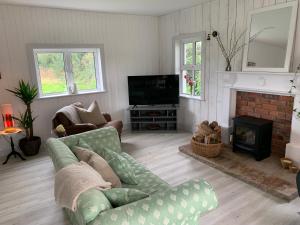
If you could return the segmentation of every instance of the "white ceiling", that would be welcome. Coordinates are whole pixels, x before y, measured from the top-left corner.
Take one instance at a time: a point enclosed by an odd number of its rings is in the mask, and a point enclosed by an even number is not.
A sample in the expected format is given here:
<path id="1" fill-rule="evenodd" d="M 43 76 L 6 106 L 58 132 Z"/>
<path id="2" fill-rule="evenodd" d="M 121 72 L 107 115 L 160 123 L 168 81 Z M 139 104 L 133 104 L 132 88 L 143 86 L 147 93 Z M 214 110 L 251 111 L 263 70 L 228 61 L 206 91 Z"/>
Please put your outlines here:
<path id="1" fill-rule="evenodd" d="M 177 10 L 186 8 L 194 6 L 202 2 L 209 1 L 207 0 L 0 0 L 0 3 L 23 5 L 45 7 L 58 8 L 71 9 L 88 10 L 105 12 L 116 13 L 134 14 L 141 15 L 155 15 L 153 16 L 163 15 Z"/>

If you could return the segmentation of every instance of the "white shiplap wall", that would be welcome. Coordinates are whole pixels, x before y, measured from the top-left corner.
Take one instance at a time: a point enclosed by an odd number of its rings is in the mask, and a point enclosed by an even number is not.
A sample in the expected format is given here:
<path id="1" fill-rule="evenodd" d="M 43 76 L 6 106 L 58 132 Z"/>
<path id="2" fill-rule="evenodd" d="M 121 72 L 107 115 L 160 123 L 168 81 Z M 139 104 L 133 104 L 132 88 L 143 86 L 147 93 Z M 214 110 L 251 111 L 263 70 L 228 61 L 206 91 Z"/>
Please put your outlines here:
<path id="1" fill-rule="evenodd" d="M 177 35 L 187 33 L 192 33 L 204 31 L 208 33 L 216 29 L 222 34 L 225 45 L 227 42 L 227 33 L 231 34 L 232 26 L 236 21 L 237 29 L 236 33 L 239 34 L 246 29 L 248 12 L 254 9 L 285 3 L 290 0 L 211 0 L 194 7 L 182 10 L 160 17 L 159 23 L 160 43 L 160 73 L 173 73 L 172 62 L 173 58 L 172 49 L 172 38 Z M 218 120 L 222 113 L 220 104 L 223 96 L 216 90 L 220 90 L 222 85 L 218 80 L 216 71 L 224 71 L 225 67 L 225 63 L 216 41 L 213 38 L 207 45 L 205 54 L 206 58 L 205 81 L 205 101 L 192 100 L 181 98 L 180 111 L 180 122 L 185 129 L 193 131 L 197 123 L 204 120 Z M 294 66 L 300 63 L 300 52 L 299 48 L 300 42 L 300 24 L 298 21 L 298 26 L 296 36 L 294 59 Z M 237 71 L 241 71 L 242 59 L 242 52 L 240 52 L 233 62 L 233 70 Z M 227 28 L 229 23 L 229 31 Z"/>
<path id="2" fill-rule="evenodd" d="M 80 96 L 55 98 L 51 99 L 37 100 L 33 105 L 34 114 L 38 116 L 35 125 L 36 134 L 45 138 L 50 135 L 51 127 L 51 119 L 56 110 L 75 101 L 81 101 L 87 106 L 93 99 L 97 99 L 103 111 L 111 112 L 114 119 L 123 119 L 126 124 L 125 110 L 128 106 L 127 81 L 127 75 L 156 74 L 159 72 L 159 57 L 158 18 L 149 16 L 140 16 L 113 14 L 79 11 L 3 5 L 0 5 L 0 71 L 3 77 L 0 81 L 0 104 L 12 102 L 15 112 L 22 111 L 22 104 L 4 89 L 15 87 L 20 79 L 30 80 L 30 63 L 27 57 L 26 44 L 104 44 L 107 87 L 107 93 Z M 6 154 L 8 149 L 8 145 L 2 145 L 6 142 L 0 141 L 0 155 Z"/>
<path id="3" fill-rule="evenodd" d="M 92 100 L 97 99 L 103 110 L 111 112 L 113 117 L 127 122 L 127 117 L 125 111 L 128 105 L 127 83 L 126 79 L 127 75 L 163 73 L 163 74 L 173 73 L 172 38 L 178 34 L 217 30 L 223 34 L 227 33 L 227 23 L 233 25 L 236 16 L 238 32 L 245 29 L 248 12 L 253 9 L 284 3 L 289 0 L 211 0 L 194 7 L 182 10 L 160 17 L 140 16 L 113 14 L 71 10 L 52 9 L 31 7 L 0 5 L 0 68 L 3 78 L 0 82 L 0 103 L 13 103 L 15 112 L 23 110 L 22 104 L 4 89 L 15 87 L 19 79 L 30 80 L 30 62 L 27 56 L 26 44 L 104 44 L 107 85 L 108 92 L 100 94 L 57 98 L 44 100 L 37 100 L 33 106 L 34 112 L 38 117 L 35 126 L 36 133 L 44 138 L 50 136 L 51 124 L 51 118 L 56 110 L 63 106 L 76 101 L 81 101 L 88 105 Z M 180 126 L 188 130 L 193 130 L 196 123 L 204 119 L 215 120 L 221 112 L 220 104 L 222 97 L 216 90 L 222 85 L 218 82 L 216 70 L 224 70 L 225 64 L 215 40 L 207 43 L 206 54 L 205 88 L 206 101 L 200 101 L 181 99 L 179 119 Z M 6 154 L 9 146 L 0 140 L 0 156 Z M 234 62 L 234 70 L 241 70 L 241 52 Z M 295 49 L 299 49 L 300 42 L 300 23 L 298 23 L 297 38 Z M 295 65 L 300 56 L 300 50 L 295 52 Z"/>

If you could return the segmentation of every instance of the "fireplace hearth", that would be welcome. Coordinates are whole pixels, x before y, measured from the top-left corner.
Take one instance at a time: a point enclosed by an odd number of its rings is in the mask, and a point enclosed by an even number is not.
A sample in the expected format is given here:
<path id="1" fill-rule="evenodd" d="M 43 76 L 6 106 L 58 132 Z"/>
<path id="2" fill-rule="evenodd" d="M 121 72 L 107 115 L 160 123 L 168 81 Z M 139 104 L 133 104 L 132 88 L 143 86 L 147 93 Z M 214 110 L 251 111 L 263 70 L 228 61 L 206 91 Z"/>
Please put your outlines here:
<path id="1" fill-rule="evenodd" d="M 271 154 L 272 132 L 273 125 L 273 121 L 249 116 L 240 116 L 233 119 L 234 123 L 233 136 L 233 151 L 241 151 L 248 152 L 254 155 L 255 158 L 258 162 L 270 156 Z"/>

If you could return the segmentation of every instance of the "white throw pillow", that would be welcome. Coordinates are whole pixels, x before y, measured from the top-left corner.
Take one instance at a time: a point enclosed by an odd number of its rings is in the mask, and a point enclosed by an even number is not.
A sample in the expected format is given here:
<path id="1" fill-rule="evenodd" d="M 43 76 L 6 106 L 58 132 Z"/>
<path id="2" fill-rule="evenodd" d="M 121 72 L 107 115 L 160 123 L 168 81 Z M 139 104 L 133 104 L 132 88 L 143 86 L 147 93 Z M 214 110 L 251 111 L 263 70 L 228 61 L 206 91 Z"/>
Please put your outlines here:
<path id="1" fill-rule="evenodd" d="M 107 123 L 107 122 L 103 115 L 102 114 L 97 102 L 95 100 L 89 107 L 88 109 L 87 109 L 76 107 L 77 111 L 82 122 L 83 123 L 90 123 L 95 125 L 99 125 Z"/>

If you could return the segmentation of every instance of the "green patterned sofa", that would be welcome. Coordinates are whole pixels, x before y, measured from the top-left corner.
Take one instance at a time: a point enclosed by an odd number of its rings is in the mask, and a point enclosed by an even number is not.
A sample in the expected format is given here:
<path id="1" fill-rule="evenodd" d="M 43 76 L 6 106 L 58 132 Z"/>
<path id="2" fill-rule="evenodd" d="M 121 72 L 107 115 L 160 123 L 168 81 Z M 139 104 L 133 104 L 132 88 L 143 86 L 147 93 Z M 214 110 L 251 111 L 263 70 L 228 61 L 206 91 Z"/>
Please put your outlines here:
<path id="1" fill-rule="evenodd" d="M 57 171 L 66 166 L 79 161 L 70 149 L 78 143 L 78 139 L 81 138 L 86 142 L 94 149 L 103 147 L 107 147 L 127 158 L 133 167 L 138 180 L 138 185 L 122 185 L 122 187 L 137 189 L 149 194 L 149 197 L 117 208 L 113 208 L 105 196 L 100 190 L 92 189 L 80 195 L 77 204 L 77 211 L 75 212 L 65 209 L 66 213 L 73 225 L 178 225 L 198 225 L 198 220 L 199 216 L 217 207 L 218 202 L 215 193 L 210 185 L 205 180 L 193 180 L 174 188 L 171 187 L 165 182 L 138 163 L 130 156 L 122 151 L 117 132 L 114 128 L 109 127 L 75 135 L 59 139 L 50 138 L 47 142 L 47 148 L 56 170 Z"/>

